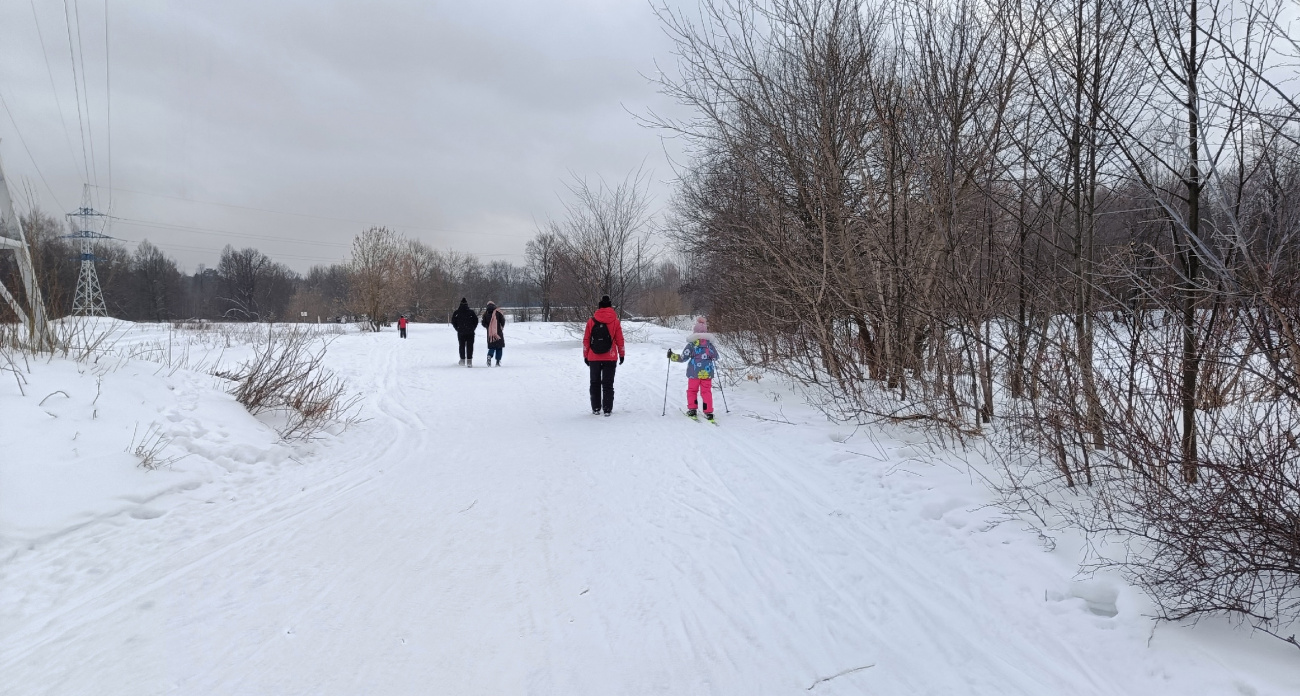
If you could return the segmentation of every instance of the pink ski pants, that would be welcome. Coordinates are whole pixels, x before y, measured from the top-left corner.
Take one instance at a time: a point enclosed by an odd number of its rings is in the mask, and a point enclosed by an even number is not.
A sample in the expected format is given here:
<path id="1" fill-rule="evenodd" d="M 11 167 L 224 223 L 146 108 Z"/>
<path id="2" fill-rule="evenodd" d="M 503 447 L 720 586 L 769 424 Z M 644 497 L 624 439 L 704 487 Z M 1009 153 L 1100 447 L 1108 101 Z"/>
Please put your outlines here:
<path id="1" fill-rule="evenodd" d="M 711 388 L 711 379 L 688 378 L 687 401 L 689 409 L 697 409 L 697 394 L 701 397 L 704 405 L 704 413 L 713 413 L 713 404 Z"/>

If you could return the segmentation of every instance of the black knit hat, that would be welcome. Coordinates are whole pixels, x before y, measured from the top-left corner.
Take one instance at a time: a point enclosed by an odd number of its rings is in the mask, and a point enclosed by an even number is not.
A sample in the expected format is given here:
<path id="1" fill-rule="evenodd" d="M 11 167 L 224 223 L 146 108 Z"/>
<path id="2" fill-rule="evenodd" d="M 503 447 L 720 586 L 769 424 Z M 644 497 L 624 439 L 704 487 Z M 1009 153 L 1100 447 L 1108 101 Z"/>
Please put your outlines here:
<path id="1" fill-rule="evenodd" d="M 603 308 L 612 307 L 612 301 L 608 295 L 603 295 L 599 302 L 598 307 Z"/>
<path id="2" fill-rule="evenodd" d="M 468 304 L 467 299 L 463 297 L 460 301 L 461 306 L 468 306 Z"/>

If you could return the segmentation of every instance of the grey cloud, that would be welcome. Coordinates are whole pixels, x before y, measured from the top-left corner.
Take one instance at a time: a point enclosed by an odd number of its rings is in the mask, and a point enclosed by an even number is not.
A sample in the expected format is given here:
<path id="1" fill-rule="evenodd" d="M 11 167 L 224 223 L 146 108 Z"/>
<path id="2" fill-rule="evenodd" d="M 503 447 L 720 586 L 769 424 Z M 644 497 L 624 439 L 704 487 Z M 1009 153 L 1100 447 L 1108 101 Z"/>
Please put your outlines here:
<path id="1" fill-rule="evenodd" d="M 112 3 L 114 181 L 119 188 L 334 217 L 431 228 L 409 232 L 437 245 L 517 259 L 536 219 L 561 212 L 555 193 L 567 171 L 617 178 L 644 162 L 664 179 L 669 173 L 657 134 L 638 126 L 626 111 L 670 108 L 639 73 L 668 58 L 668 48 L 647 5 L 640 2 L 347 2 L 262 2 L 237 0 L 217 3 Z M 32 75 L 45 64 L 22 32 L 35 33 L 29 8 L 0 8 L 0 59 L 25 74 L 4 92 L 20 103 L 15 115 L 65 204 L 78 196 L 80 180 L 58 126 L 49 83 Z M 124 217 L 325 242 L 318 247 L 277 242 L 259 244 L 266 252 L 337 259 L 358 225 L 189 204 L 122 192 L 115 197 L 115 211 Z M 213 247 L 249 239 L 121 225 L 117 230 L 127 238 L 148 237 L 163 247 Z M 67 67 L 51 46 L 66 119 L 73 101 Z M 12 174 L 29 175 L 31 168 L 6 139 L 3 151 Z M 211 252 L 176 249 L 173 254 L 191 267 L 214 257 Z M 44 9 L 42 19 L 48 45 L 62 17 Z M 87 61 L 102 68 L 102 50 L 87 45 Z M 86 9 L 82 21 L 103 28 L 97 14 Z M 92 108 L 103 104 L 102 86 L 91 90 Z M 102 110 L 91 115 L 97 129 L 104 127 Z M 668 188 L 660 182 L 656 195 L 665 200 Z"/>

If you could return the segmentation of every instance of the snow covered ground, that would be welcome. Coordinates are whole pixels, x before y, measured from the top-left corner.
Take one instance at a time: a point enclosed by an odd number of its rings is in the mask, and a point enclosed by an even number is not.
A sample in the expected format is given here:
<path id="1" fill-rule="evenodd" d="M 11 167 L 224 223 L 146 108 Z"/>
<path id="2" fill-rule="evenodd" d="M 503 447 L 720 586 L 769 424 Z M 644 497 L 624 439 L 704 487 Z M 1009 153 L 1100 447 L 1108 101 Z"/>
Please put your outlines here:
<path id="1" fill-rule="evenodd" d="M 988 495 L 955 455 L 932 452 L 917 434 L 831 425 L 771 378 L 731 386 L 720 428 L 679 416 L 686 380 L 678 365 L 669 379 L 669 417 L 661 417 L 667 347 L 679 349 L 683 333 L 644 327 L 618 375 L 614 418 L 590 416 L 579 342 L 558 325 L 510 324 L 503 368 L 458 368 L 450 328 L 413 324 L 406 342 L 390 332 L 339 336 L 328 360 L 362 395 L 364 423 L 309 444 L 288 445 L 224 393 L 221 381 L 196 371 L 135 359 L 34 361 L 21 396 L 16 381 L 0 373 L 0 694 L 1225 694 L 1300 694 L 1300 654 L 1279 641 L 1214 623 L 1188 628 L 1150 623 L 1146 599 L 1113 577 L 1076 578 L 1077 546 L 1064 539 L 1053 552 L 1015 524 L 993 525 Z M 149 357 L 201 348 L 195 337 L 143 325 L 115 344 L 117 353 Z M 150 425 L 172 440 L 164 454 L 183 458 L 157 472 L 139 469 L 130 444 Z M 210 359 L 230 362 L 246 354 L 233 345 Z"/>

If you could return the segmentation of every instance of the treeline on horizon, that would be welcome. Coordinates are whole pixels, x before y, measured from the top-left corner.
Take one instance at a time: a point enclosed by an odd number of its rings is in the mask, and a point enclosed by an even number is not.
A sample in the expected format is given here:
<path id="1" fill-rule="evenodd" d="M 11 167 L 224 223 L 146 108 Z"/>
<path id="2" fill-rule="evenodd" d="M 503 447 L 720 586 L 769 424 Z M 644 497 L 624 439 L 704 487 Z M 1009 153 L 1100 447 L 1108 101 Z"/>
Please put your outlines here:
<path id="1" fill-rule="evenodd" d="M 591 310 L 602 294 L 610 294 L 625 316 L 672 316 L 685 311 L 680 293 L 682 281 L 677 265 L 652 250 L 647 239 L 653 223 L 648 211 L 644 176 L 634 175 L 615 187 L 576 180 L 568 185 L 572 198 L 563 220 L 547 222 L 527 246 L 524 266 L 496 259 L 485 263 L 474 255 L 436 248 L 383 227 L 372 227 L 355 236 L 348 260 L 299 273 L 252 246 L 226 246 L 213 266 L 201 265 L 194 273 L 185 274 L 163 250 L 145 239 L 132 251 L 119 241 L 102 241 L 94 244 L 95 264 L 109 316 L 126 320 L 156 322 L 194 319 L 217 321 L 301 321 L 359 321 L 377 329 L 403 315 L 416 322 L 446 322 L 462 297 L 479 309 L 491 301 L 514 309 L 521 320 L 572 320 Z M 35 208 L 21 217 L 46 302 L 53 318 L 71 315 L 80 267 L 79 241 L 63 237 L 71 230 L 55 218 Z M 0 277 L 17 280 L 17 271 L 11 256 L 0 256 Z M 0 321 L 14 321 L 8 306 L 0 306 Z"/>

